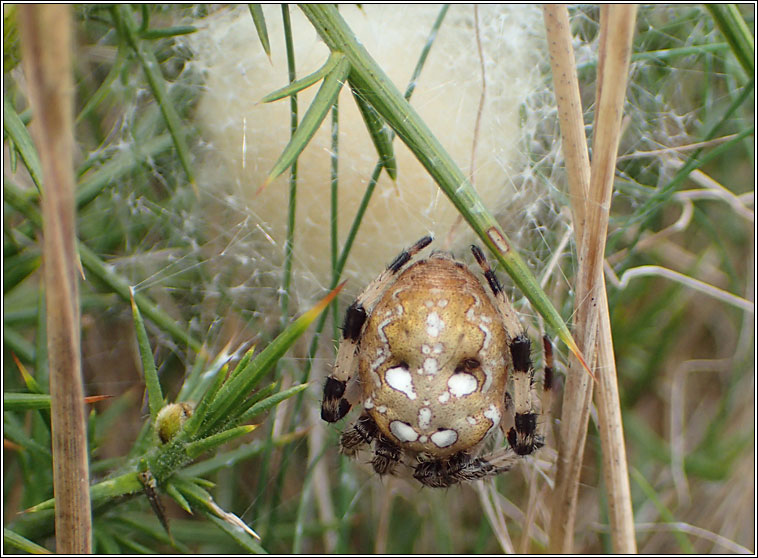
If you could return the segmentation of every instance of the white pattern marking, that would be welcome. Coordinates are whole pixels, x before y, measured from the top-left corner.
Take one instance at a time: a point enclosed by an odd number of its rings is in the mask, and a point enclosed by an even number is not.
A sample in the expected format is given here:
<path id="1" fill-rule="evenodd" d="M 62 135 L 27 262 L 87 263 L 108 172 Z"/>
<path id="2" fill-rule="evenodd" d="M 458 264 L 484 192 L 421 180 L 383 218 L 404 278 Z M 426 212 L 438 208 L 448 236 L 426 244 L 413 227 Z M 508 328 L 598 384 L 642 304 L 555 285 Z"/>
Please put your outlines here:
<path id="1" fill-rule="evenodd" d="M 433 375 L 437 374 L 438 370 L 438 360 L 431 358 L 426 358 L 423 364 L 423 369 L 425 373 L 429 375 Z"/>
<path id="2" fill-rule="evenodd" d="M 496 408 L 494 404 L 493 404 L 484 412 L 484 416 L 493 422 L 493 427 L 498 425 L 501 419 L 501 415 L 500 411 Z"/>
<path id="3" fill-rule="evenodd" d="M 441 319 L 437 312 L 432 312 L 428 314 L 426 321 L 426 330 L 428 335 L 435 338 L 439 336 L 441 330 L 444 329 L 445 325 Z"/>
<path id="4" fill-rule="evenodd" d="M 391 422 L 389 426 L 390 430 L 396 437 L 396 438 L 402 442 L 412 442 L 418 440 L 418 433 L 409 425 L 401 421 L 396 420 Z"/>
<path id="5" fill-rule="evenodd" d="M 460 398 L 475 392 L 477 388 L 477 380 L 473 375 L 463 372 L 453 374 L 449 379 L 447 383 L 450 393 L 456 397 Z"/>
<path id="6" fill-rule="evenodd" d="M 403 393 L 411 400 L 415 400 L 417 396 L 415 392 L 411 375 L 406 368 L 399 367 L 387 369 L 385 376 L 385 380 L 390 387 Z"/>
<path id="7" fill-rule="evenodd" d="M 418 417 L 418 426 L 422 429 L 426 429 L 430 426 L 432 413 L 430 408 L 424 407 L 419 410 Z"/>
<path id="8" fill-rule="evenodd" d="M 440 430 L 431 435 L 431 441 L 437 446 L 441 448 L 447 447 L 455 443 L 458 437 L 457 431 L 450 429 L 445 430 Z"/>

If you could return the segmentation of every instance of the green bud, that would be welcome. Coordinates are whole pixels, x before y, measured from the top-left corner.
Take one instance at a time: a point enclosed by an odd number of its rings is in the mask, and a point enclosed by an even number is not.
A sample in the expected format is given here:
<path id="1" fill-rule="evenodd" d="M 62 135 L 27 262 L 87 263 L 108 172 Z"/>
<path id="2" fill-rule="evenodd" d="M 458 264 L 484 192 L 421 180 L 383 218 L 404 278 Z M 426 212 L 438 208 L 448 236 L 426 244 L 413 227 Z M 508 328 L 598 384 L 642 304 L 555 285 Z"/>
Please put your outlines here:
<path id="1" fill-rule="evenodd" d="M 159 412 L 156 418 L 155 428 L 162 443 L 166 443 L 175 437 L 181 429 L 188 418 L 192 416 L 194 409 L 194 405 L 190 403 L 185 402 L 183 403 L 174 403 L 164 406 Z"/>

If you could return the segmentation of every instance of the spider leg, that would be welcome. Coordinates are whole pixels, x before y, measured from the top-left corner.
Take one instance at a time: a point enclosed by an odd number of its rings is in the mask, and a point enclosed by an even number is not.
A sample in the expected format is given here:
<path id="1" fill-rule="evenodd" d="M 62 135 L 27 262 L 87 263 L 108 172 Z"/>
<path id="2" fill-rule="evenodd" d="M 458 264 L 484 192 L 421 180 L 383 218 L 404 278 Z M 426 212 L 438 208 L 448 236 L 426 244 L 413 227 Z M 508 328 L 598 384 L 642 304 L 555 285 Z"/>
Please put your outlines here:
<path id="1" fill-rule="evenodd" d="M 469 482 L 489 476 L 495 476 L 508 470 L 519 459 L 510 446 L 487 458 L 478 457 L 474 458 L 466 452 L 460 452 L 446 459 L 440 460 L 423 461 L 416 466 L 413 475 L 416 480 L 427 486 L 437 488 L 445 488 L 461 482 Z"/>
<path id="2" fill-rule="evenodd" d="M 471 246 L 472 252 L 482 270 L 494 296 L 507 333 L 510 338 L 509 344 L 513 369 L 513 387 L 512 402 L 514 410 L 514 427 L 507 432 L 508 442 L 518 455 L 528 455 L 543 445 L 543 438 L 537 431 L 537 414 L 533 409 L 532 401 L 534 372 L 531 359 L 531 342 L 504 292 L 500 283 L 481 250 L 476 246 Z"/>
<path id="3" fill-rule="evenodd" d="M 351 427 L 344 430 L 341 436 L 340 442 L 341 452 L 348 456 L 354 456 L 361 447 L 361 446 L 371 444 L 378 433 L 378 429 L 373 419 L 368 414 L 363 413 L 355 423 Z"/>
<path id="4" fill-rule="evenodd" d="M 338 350 L 333 371 L 327 378 L 324 387 L 321 414 L 322 419 L 328 422 L 336 422 L 347 414 L 355 401 L 346 392 L 347 384 L 357 368 L 357 355 L 361 334 L 368 316 L 368 311 L 381 296 L 388 282 L 421 250 L 432 242 L 432 236 L 425 236 L 408 249 L 401 252 L 389 266 L 372 282 L 366 288 L 346 310 L 342 328 L 342 337 Z"/>
<path id="5" fill-rule="evenodd" d="M 402 450 L 381 434 L 373 419 L 365 411 L 351 427 L 343 431 L 340 441 L 341 451 L 344 455 L 352 457 L 364 446 L 374 442 L 374 455 L 371 462 L 375 472 L 381 475 L 391 474 L 402 456 Z"/>
<path id="6" fill-rule="evenodd" d="M 402 450 L 391 442 L 390 440 L 380 433 L 377 433 L 374 449 L 374 456 L 372 460 L 372 465 L 376 473 L 380 475 L 389 474 L 393 473 L 395 467 L 402 457 Z"/>

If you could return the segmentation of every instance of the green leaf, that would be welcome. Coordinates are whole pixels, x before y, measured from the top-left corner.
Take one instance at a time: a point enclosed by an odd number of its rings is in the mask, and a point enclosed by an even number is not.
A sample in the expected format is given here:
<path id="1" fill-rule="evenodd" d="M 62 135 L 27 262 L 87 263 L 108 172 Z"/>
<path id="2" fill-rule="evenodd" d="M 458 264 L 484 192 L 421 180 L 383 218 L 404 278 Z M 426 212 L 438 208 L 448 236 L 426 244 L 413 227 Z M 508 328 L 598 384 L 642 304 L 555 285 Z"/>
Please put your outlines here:
<path id="1" fill-rule="evenodd" d="M 267 551 L 251 536 L 247 532 L 217 516 L 210 513 L 204 512 L 208 519 L 223 531 L 243 548 L 247 553 L 262 554 L 267 554 Z"/>
<path id="2" fill-rule="evenodd" d="M 9 96 L 4 94 L 3 105 L 3 126 L 9 138 L 13 141 L 16 150 L 23 160 L 39 192 L 43 192 L 43 180 L 41 163 L 37 152 L 31 137 L 27 129 L 13 108 Z"/>
<path id="3" fill-rule="evenodd" d="M 126 58 L 125 54 L 126 48 L 119 48 L 116 54 L 116 58 L 112 65 L 108 74 L 95 92 L 90 95 L 86 103 L 77 116 L 75 122 L 77 125 L 91 114 L 98 105 L 99 105 L 114 92 L 114 83 L 123 70 L 124 65 Z"/>
<path id="4" fill-rule="evenodd" d="M 397 163 L 394 154 L 392 142 L 394 136 L 389 128 L 381 117 L 371 105 L 367 102 L 362 94 L 350 82 L 352 94 L 360 111 L 378 154 L 381 163 L 393 181 L 397 179 Z"/>
<path id="5" fill-rule="evenodd" d="M 185 449 L 187 455 L 194 459 L 200 455 L 236 438 L 252 432 L 258 425 L 241 425 L 188 444 Z"/>
<path id="6" fill-rule="evenodd" d="M 274 382 L 252 394 L 242 405 L 241 404 L 237 413 L 238 417 L 238 422 L 242 423 L 247 422 L 247 419 L 240 418 L 253 406 L 259 402 L 275 393 L 277 386 L 277 382 Z"/>
<path id="7" fill-rule="evenodd" d="M 240 416 L 238 420 L 243 423 L 268 410 L 278 404 L 282 401 L 299 393 L 308 387 L 308 384 L 301 384 L 279 392 L 259 402 L 252 406 Z"/>
<path id="8" fill-rule="evenodd" d="M 343 55 L 335 54 L 341 58 L 331 72 L 327 74 L 320 88 L 293 136 L 262 185 L 261 189 L 265 187 L 291 166 L 306 146 L 320 126 L 331 107 L 335 102 L 350 70 L 350 66 L 347 60 Z"/>
<path id="9" fill-rule="evenodd" d="M 184 25 L 180 26 L 175 26 L 164 28 L 150 29 L 140 32 L 140 37 L 146 40 L 151 40 L 174 37 L 175 36 L 191 34 L 197 31 L 196 27 L 188 25 Z"/>
<path id="10" fill-rule="evenodd" d="M 147 335 L 143 319 L 134 299 L 134 290 L 130 287 L 131 302 L 133 317 L 137 338 L 138 348 L 141 358 L 143 371 L 146 387 L 151 420 L 154 422 L 156 417 L 163 406 L 163 397 L 160 382 Z"/>
<path id="11" fill-rule="evenodd" d="M 344 57 L 338 53 L 332 53 L 323 66 L 314 72 L 298 80 L 294 81 L 288 85 L 269 94 L 262 98 L 260 102 L 267 103 L 291 96 L 311 86 L 320 80 L 335 68 L 335 67 Z"/>
<path id="12" fill-rule="evenodd" d="M 232 378 L 236 376 L 247 367 L 247 365 L 253 356 L 254 354 L 255 348 L 254 346 L 250 348 L 240 360 L 235 368 L 231 373 L 230 378 Z"/>
<path id="13" fill-rule="evenodd" d="M 753 77 L 755 72 L 754 63 L 754 38 L 751 32 L 736 5 L 732 4 L 705 4 L 717 25 L 729 44 L 735 56 L 744 69 L 748 77 Z"/>
<path id="14" fill-rule="evenodd" d="M 133 471 L 98 483 L 90 487 L 90 497 L 92 502 L 96 502 L 102 500 L 115 498 L 143 491 L 144 487 L 140 480 L 137 472 Z M 54 509 L 55 505 L 55 497 L 33 506 L 26 511 L 29 513 L 35 513 L 49 509 Z"/>
<path id="15" fill-rule="evenodd" d="M 166 124 L 173 139 L 178 156 L 190 183 L 194 185 L 195 181 L 193 172 L 190 162 L 189 150 L 179 116 L 167 93 L 168 87 L 161 71 L 159 63 L 151 47 L 140 38 L 131 8 L 127 5 L 112 6 L 111 10 L 117 29 L 134 51 L 142 67 L 149 85 L 165 119 Z"/>
<path id="16" fill-rule="evenodd" d="M 254 442 L 242 445 L 232 450 L 220 452 L 214 456 L 188 466 L 182 471 L 182 475 L 198 477 L 202 475 L 207 475 L 222 469 L 226 469 L 231 467 L 237 463 L 242 463 L 263 452 L 265 446 L 259 441 L 252 441 Z"/>
<path id="17" fill-rule="evenodd" d="M 11 547 L 18 549 L 30 554 L 51 554 L 51 551 L 31 541 L 7 528 L 4 528 L 4 545 L 6 548 Z"/>
<path id="18" fill-rule="evenodd" d="M 192 438 L 196 434 L 199 427 L 202 422 L 207 415 L 208 409 L 215 398 L 223 383 L 227 376 L 227 366 L 225 365 L 218 369 L 213 377 L 213 381 L 200 401 L 192 416 L 187 421 L 184 426 L 188 438 Z"/>
<path id="19" fill-rule="evenodd" d="M 162 134 L 133 146 L 108 159 L 106 163 L 80 181 L 76 191 L 76 201 L 77 209 L 81 209 L 89 203 L 101 192 L 108 187 L 112 187 L 125 175 L 133 171 L 145 162 L 154 158 L 166 150 L 174 143 L 170 134 Z"/>
<path id="20" fill-rule="evenodd" d="M 175 500 L 178 505 L 188 513 L 192 515 L 193 512 L 189 503 L 175 486 L 172 482 L 172 479 L 170 479 L 165 488 L 165 492 L 173 499 Z"/>
<path id="21" fill-rule="evenodd" d="M 675 525 L 680 524 L 675 519 L 672 513 L 660 499 L 656 490 L 649 483 L 645 476 L 634 467 L 630 468 L 630 475 L 635 481 L 644 493 L 648 501 L 652 502 L 657 509 L 663 522 Z M 673 533 L 680 547 L 681 552 L 689 554 L 694 554 L 695 550 L 684 531 L 676 529 Z"/>
<path id="22" fill-rule="evenodd" d="M 3 262 L 3 294 L 7 293 L 20 283 L 40 267 L 41 259 L 41 254 L 39 250 L 34 248 L 30 248 L 11 256 L 5 258 Z"/>
<path id="23" fill-rule="evenodd" d="M 51 396 L 49 394 L 35 393 L 3 393 L 3 403 L 5 411 L 20 411 L 40 409 L 50 409 Z"/>
<path id="24" fill-rule="evenodd" d="M 131 294 L 130 285 L 101 260 L 97 255 L 80 242 L 78 246 L 79 257 L 84 268 L 127 302 L 131 302 Z M 202 349 L 202 344 L 177 324 L 156 305 L 144 295 L 135 292 L 134 298 L 141 312 L 150 319 L 162 330 L 169 334 L 176 341 L 187 345 L 194 351 L 199 353 Z M 37 228 L 41 228 L 41 216 L 38 209 L 29 202 L 17 186 L 7 180 L 4 183 L 5 201 L 25 215 Z M 32 362 L 30 358 L 27 362 Z"/>
<path id="25" fill-rule="evenodd" d="M 266 372 L 267 373 L 296 340 L 309 326 L 343 287 L 344 283 L 333 290 L 310 310 L 306 312 L 293 322 L 255 357 L 248 364 L 239 374 L 229 379 L 219 391 L 208 412 L 208 416 L 202 426 L 208 431 L 230 415 L 235 407 L 239 406 Z"/>
<path id="26" fill-rule="evenodd" d="M 257 32 L 262 46 L 269 59 L 271 55 L 269 39 L 265 19 L 261 4 L 248 4 L 249 10 L 251 15 Z"/>
<path id="27" fill-rule="evenodd" d="M 9 327 L 8 325 L 4 325 L 3 330 L 3 341 L 6 349 L 11 351 L 18 356 L 20 360 L 29 363 L 33 362 L 35 354 L 34 348 L 30 342 L 13 328 Z"/>
<path id="28" fill-rule="evenodd" d="M 216 504 L 210 494 L 197 484 L 203 479 L 176 477 L 173 481 L 175 486 L 190 502 L 196 506 L 210 519 L 218 526 L 237 540 L 244 542 L 244 546 L 253 552 L 260 553 L 266 552 L 255 540 L 258 536 L 248 525 L 235 515 L 225 511 Z"/>

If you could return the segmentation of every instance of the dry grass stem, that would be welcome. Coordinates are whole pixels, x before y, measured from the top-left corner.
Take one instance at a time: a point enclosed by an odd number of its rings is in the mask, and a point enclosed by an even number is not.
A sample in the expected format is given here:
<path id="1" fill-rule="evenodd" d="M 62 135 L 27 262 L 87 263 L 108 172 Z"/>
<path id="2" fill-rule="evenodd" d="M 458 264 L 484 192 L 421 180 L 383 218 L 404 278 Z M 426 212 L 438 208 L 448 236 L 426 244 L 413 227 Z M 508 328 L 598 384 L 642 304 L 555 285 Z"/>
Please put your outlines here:
<path id="1" fill-rule="evenodd" d="M 622 161 L 648 157 L 658 157 L 662 155 L 671 155 L 719 145 L 735 138 L 738 134 L 730 134 L 707 141 L 697 142 L 679 146 L 662 148 L 654 150 L 644 151 L 638 151 L 617 157 L 617 162 Z"/>
<path id="2" fill-rule="evenodd" d="M 568 178 L 572 200 L 579 264 L 576 286 L 576 302 L 575 337 L 588 363 L 596 363 L 598 420 L 601 436 L 613 544 L 615 552 L 628 553 L 636 551 L 630 494 L 607 302 L 602 273 L 607 226 L 629 61 L 636 11 L 635 6 L 605 6 L 601 9 L 600 44 L 593 143 L 595 150 L 591 168 L 586 157 L 586 143 L 566 8 L 562 6 L 547 6 L 545 13 Z M 580 364 L 572 358 L 565 388 L 557 472 L 550 532 L 550 549 L 554 552 L 572 552 L 578 488 L 593 386 L 586 374 L 577 373 Z"/>
<path id="3" fill-rule="evenodd" d="M 502 508 L 497 502 L 493 493 L 493 487 L 491 482 L 479 481 L 475 486 L 481 505 L 485 512 L 485 514 L 502 550 L 506 554 L 513 554 L 515 551 L 506 523 Z"/>
<path id="4" fill-rule="evenodd" d="M 654 265 L 646 265 L 626 270 L 621 277 L 618 284 L 619 288 L 625 288 L 632 278 L 647 276 L 660 276 L 674 281 L 721 301 L 736 307 L 748 313 L 754 313 L 754 303 L 750 301 L 721 289 L 715 286 L 667 268 Z"/>
<path id="5" fill-rule="evenodd" d="M 55 510 L 56 553 L 66 554 L 91 552 L 91 519 L 86 428 L 81 370 L 79 310 L 73 160 L 73 86 L 71 68 L 71 38 L 69 5 L 25 5 L 19 7 L 24 69 L 28 81 L 31 106 L 34 116 L 33 131 L 42 164 L 45 189 L 42 196 L 44 273 L 47 312 L 47 333 L 50 379 L 54 493 L 57 504 Z"/>
<path id="6" fill-rule="evenodd" d="M 543 7 L 543 11 L 548 42 L 561 134 L 562 149 L 564 154 L 570 196 L 573 201 L 572 206 L 574 228 L 577 238 L 581 238 L 584 228 L 584 203 L 589 189 L 590 177 L 590 165 L 578 79 L 567 10 L 566 6 L 550 4 Z"/>

